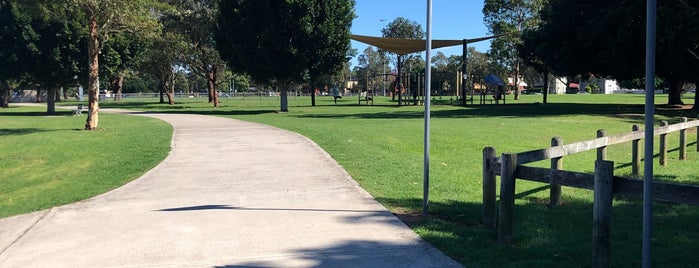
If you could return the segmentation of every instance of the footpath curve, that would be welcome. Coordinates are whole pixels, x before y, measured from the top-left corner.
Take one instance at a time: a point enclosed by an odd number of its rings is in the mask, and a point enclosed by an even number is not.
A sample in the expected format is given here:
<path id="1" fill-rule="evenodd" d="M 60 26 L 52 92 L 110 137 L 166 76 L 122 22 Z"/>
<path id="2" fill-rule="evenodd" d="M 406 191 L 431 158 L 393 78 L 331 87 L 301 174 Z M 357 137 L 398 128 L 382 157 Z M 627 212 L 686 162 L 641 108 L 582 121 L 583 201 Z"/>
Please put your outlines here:
<path id="1" fill-rule="evenodd" d="M 313 142 L 300 135 L 264 125 L 213 116 L 178 114 L 140 114 L 166 121 L 174 127 L 172 150 L 165 160 L 141 177 L 120 188 L 88 200 L 35 213 L 0 219 L 0 267 L 462 267 L 424 241 L 356 184 L 343 168 Z"/>

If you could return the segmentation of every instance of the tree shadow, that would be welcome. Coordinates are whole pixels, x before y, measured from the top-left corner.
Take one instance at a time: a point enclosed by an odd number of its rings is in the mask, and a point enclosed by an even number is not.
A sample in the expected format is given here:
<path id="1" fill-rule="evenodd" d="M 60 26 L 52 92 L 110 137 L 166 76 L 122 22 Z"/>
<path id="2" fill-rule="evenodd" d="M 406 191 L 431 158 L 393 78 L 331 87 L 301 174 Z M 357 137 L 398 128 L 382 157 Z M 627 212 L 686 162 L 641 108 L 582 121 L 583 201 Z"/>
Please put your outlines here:
<path id="1" fill-rule="evenodd" d="M 442 257 L 426 243 L 410 244 L 406 245 L 386 242 L 355 240 L 353 241 L 346 241 L 324 248 L 313 248 L 299 249 L 290 253 L 289 257 L 293 257 L 297 263 L 293 264 L 284 264 L 293 267 L 301 266 L 306 267 L 346 267 L 350 268 L 359 267 L 404 267 L 408 268 L 419 267 L 462 267 L 458 264 Z M 280 259 L 276 260 L 256 260 L 227 265 L 213 266 L 219 268 L 258 267 L 280 267 Z"/>
<path id="2" fill-rule="evenodd" d="M 465 265 L 476 267 L 583 267 L 591 265 L 592 255 L 592 192 L 585 198 L 566 196 L 567 187 L 563 189 L 564 195 L 562 204 L 554 207 L 547 205 L 548 199 L 530 195 L 540 191 L 547 185 L 530 190 L 525 190 L 518 193 L 514 217 L 514 246 L 504 246 L 497 244 L 497 230 L 486 229 L 481 225 L 482 211 L 482 204 L 478 202 L 468 202 L 453 200 L 430 202 L 430 214 L 426 217 L 421 214 L 423 200 L 416 198 L 401 199 L 379 198 L 381 202 L 403 212 L 395 214 L 414 230 L 420 230 L 421 237 L 457 261 Z M 699 207 L 654 202 L 654 228 L 654 250 L 653 263 L 665 267 L 681 267 L 692 266 L 699 262 L 699 256 L 691 252 L 699 251 L 699 243 L 694 243 L 699 236 L 694 224 L 699 220 Z M 638 199 L 627 199 L 622 196 L 617 196 L 613 210 L 612 237 L 612 267 L 635 267 L 641 265 L 641 250 L 643 203 Z"/>
<path id="3" fill-rule="evenodd" d="M 627 119 L 627 121 L 636 123 L 643 118 L 644 109 L 644 105 L 630 104 L 563 103 L 551 103 L 547 104 L 533 103 L 524 103 L 522 104 L 495 104 L 473 105 L 465 107 L 456 107 L 453 109 L 438 109 L 431 111 L 431 117 L 440 118 L 463 118 L 486 117 L 545 117 L 561 115 L 596 115 L 621 118 Z M 379 112 L 370 112 L 347 114 L 307 114 L 297 115 L 297 117 L 306 118 L 350 118 L 373 119 L 418 119 L 424 117 L 424 111 L 398 111 L 386 112 L 383 111 Z M 687 109 L 656 109 L 656 115 L 660 116 L 696 118 L 698 112 Z M 390 106 L 392 107 L 401 108 L 396 106 Z"/>
<path id="4" fill-rule="evenodd" d="M 62 131 L 65 129 L 52 129 L 30 128 L 20 128 L 12 129 L 0 128 L 0 136 L 12 136 L 27 135 L 37 133 L 49 132 L 58 131 Z M 74 129 L 77 130 L 79 129 Z"/>

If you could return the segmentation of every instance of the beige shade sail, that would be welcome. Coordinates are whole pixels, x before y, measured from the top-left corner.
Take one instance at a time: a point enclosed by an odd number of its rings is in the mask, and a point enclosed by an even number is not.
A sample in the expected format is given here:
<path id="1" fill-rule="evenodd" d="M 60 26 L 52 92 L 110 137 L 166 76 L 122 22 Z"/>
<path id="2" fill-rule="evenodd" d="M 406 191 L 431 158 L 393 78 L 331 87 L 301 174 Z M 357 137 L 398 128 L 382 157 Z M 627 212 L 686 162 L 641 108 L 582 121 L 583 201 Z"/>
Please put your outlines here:
<path id="1" fill-rule="evenodd" d="M 419 52 L 426 50 L 426 40 L 422 39 L 409 39 L 399 38 L 377 37 L 358 35 L 352 34 L 350 39 L 368 44 L 399 55 L 404 55 Z M 432 40 L 432 47 L 433 49 L 453 46 L 460 45 L 482 41 L 498 37 L 503 35 L 495 35 L 473 39 L 451 40 Z"/>

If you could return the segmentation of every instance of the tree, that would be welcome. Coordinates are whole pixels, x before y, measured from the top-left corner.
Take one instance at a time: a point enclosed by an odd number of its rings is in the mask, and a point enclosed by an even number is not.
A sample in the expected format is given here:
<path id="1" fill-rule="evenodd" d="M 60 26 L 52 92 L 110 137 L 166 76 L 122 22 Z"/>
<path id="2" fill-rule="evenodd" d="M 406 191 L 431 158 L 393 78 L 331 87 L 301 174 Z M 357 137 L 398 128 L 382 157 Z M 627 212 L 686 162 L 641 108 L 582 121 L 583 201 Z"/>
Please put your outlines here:
<path id="1" fill-rule="evenodd" d="M 610 76 L 620 80 L 628 80 L 643 77 L 645 65 L 645 3 L 636 1 L 615 1 L 549 0 L 549 4 L 541 12 L 542 23 L 539 28 L 525 32 L 523 50 L 539 60 L 554 73 L 560 75 L 586 74 L 590 73 L 599 76 Z M 684 1 L 660 1 L 658 7 L 656 66 L 657 76 L 668 82 L 670 88 L 668 104 L 681 104 L 681 89 L 683 82 L 693 79 L 699 70 L 699 57 L 694 58 L 694 52 L 699 45 L 699 18 L 696 7 L 691 6 Z"/>
<path id="2" fill-rule="evenodd" d="M 98 126 L 99 105 L 98 101 L 99 87 L 99 55 L 101 51 L 103 42 L 107 42 L 113 33 L 141 31 L 147 33 L 157 26 L 154 14 L 155 10 L 164 6 L 155 0 L 67 0 L 61 1 L 37 0 L 31 2 L 35 3 L 35 9 L 43 16 L 49 16 L 57 20 L 67 17 L 74 17 L 81 18 L 81 24 L 84 28 L 88 42 L 87 47 L 88 70 L 87 75 L 87 86 L 89 98 L 89 110 L 84 129 L 89 130 L 95 130 Z"/>
<path id="3" fill-rule="evenodd" d="M 0 107 L 7 108 L 11 97 L 11 93 L 20 80 L 26 75 L 26 68 L 30 65 L 27 57 L 28 53 L 26 44 L 31 37 L 28 31 L 30 27 L 30 19 L 27 14 L 19 11 L 13 1 L 7 0 L 0 0 L 0 40 Z"/>
<path id="4" fill-rule="evenodd" d="M 56 95 L 61 87 L 78 84 L 75 79 L 79 74 L 81 70 L 80 66 L 84 66 L 84 58 L 82 52 L 86 43 L 82 29 L 76 22 L 75 18 L 66 17 L 61 21 L 50 18 L 34 18 L 31 23 L 35 37 L 28 45 L 32 48 L 30 54 L 26 56 L 34 62 L 41 64 L 29 64 L 28 71 L 29 78 L 33 82 L 43 87 L 46 90 L 47 114 L 55 114 L 55 100 L 61 97 Z"/>
<path id="5" fill-rule="evenodd" d="M 425 33 L 420 24 L 402 17 L 398 17 L 386 26 L 386 27 L 381 30 L 383 37 L 413 39 L 422 39 L 425 37 Z M 403 55 L 396 55 L 395 61 L 398 74 L 394 83 L 398 88 L 403 84 L 400 82 L 402 71 L 402 67 Z M 392 96 L 398 95 L 398 104 L 402 106 L 402 95 L 399 89 L 397 93 Z M 385 51 L 379 50 L 382 55 L 385 55 Z M 412 56 L 408 55 L 406 56 L 409 58 Z"/>
<path id="6" fill-rule="evenodd" d="M 124 80 L 128 72 L 133 69 L 144 60 L 145 54 L 149 45 L 147 38 L 136 33 L 130 32 L 125 32 L 112 35 L 108 42 L 105 42 L 102 51 L 100 54 L 100 59 L 104 66 L 102 74 L 109 82 L 110 88 L 114 94 L 116 101 L 120 101 L 122 93 Z"/>
<path id="7" fill-rule="evenodd" d="M 358 68 L 355 68 L 356 73 L 359 85 L 363 85 L 364 89 L 372 92 L 373 93 L 376 88 L 385 78 L 383 68 L 383 59 L 379 53 L 371 46 L 368 46 L 358 57 Z"/>
<path id="8" fill-rule="evenodd" d="M 349 30 L 353 16 L 354 1 L 348 0 L 304 0 L 294 1 L 272 0 L 248 1 L 240 0 L 226 1 L 220 0 L 217 20 L 216 39 L 217 48 L 223 58 L 227 61 L 234 72 L 244 72 L 252 76 L 254 80 L 271 83 L 274 87 L 281 86 L 280 107 L 283 112 L 288 111 L 287 90 L 292 83 L 303 81 L 305 75 L 322 71 L 328 67 L 343 64 L 349 48 Z"/>
<path id="9" fill-rule="evenodd" d="M 301 6 L 299 10 L 306 13 L 303 24 L 305 40 L 304 48 L 306 46 L 308 65 L 307 70 L 309 79 L 309 83 L 313 89 L 313 81 L 318 78 L 325 76 L 331 76 L 340 74 L 342 69 L 356 51 L 350 47 L 350 29 L 352 21 L 355 17 L 354 10 L 354 1 L 344 0 L 337 0 L 329 1 L 317 0 L 315 1 L 306 1 L 305 6 Z M 312 100 L 312 106 L 315 106 L 315 93 L 311 94 Z"/>
<path id="10" fill-rule="evenodd" d="M 517 47 L 522 42 L 520 37 L 522 31 L 536 27 L 539 23 L 538 12 L 547 0 L 486 0 L 483 9 L 484 21 L 489 30 L 493 34 L 508 34 L 503 36 L 493 39 L 491 43 L 490 57 L 495 61 L 511 70 L 510 76 L 513 76 L 515 92 L 515 99 L 519 98 L 520 91 L 518 86 L 519 82 L 521 63 Z"/>
<path id="11" fill-rule="evenodd" d="M 5 89 L 4 96 L 9 97 L 10 86 L 23 79 L 37 86 L 37 94 L 43 88 L 47 90 L 47 113 L 51 114 L 55 113 L 55 102 L 57 98 L 58 89 L 63 86 L 75 84 L 74 77 L 78 74 L 84 42 L 82 33 L 75 16 L 67 16 L 59 20 L 49 16 L 42 16 L 34 12 L 32 5 L 24 2 L 8 1 L 3 1 L 0 8 L 4 14 L 3 19 L 7 26 L 2 31 L 3 48 L 7 49 L 3 54 L 1 61 L 9 66 L 3 67 L 1 81 Z"/>
<path id="12" fill-rule="evenodd" d="M 189 70 L 207 80 L 207 89 L 209 101 L 214 107 L 218 107 L 219 102 L 217 88 L 221 84 L 227 81 L 225 75 L 226 67 L 217 50 L 214 38 L 214 30 L 216 26 L 216 15 L 218 11 L 217 0 L 167 0 L 175 8 L 170 12 L 166 12 L 161 19 L 167 31 L 179 33 L 187 43 L 186 52 L 187 57 L 182 58 L 183 64 L 187 65 Z"/>
<path id="13" fill-rule="evenodd" d="M 163 32 L 152 38 L 152 46 L 147 50 L 144 61 L 141 67 L 142 70 L 156 77 L 158 81 L 158 90 L 160 94 L 160 103 L 164 103 L 164 96 L 167 96 L 169 105 L 174 105 L 174 99 L 175 77 L 177 69 L 181 67 L 178 64 L 184 56 L 181 52 L 186 50 L 187 46 L 181 35 L 170 32 Z"/>

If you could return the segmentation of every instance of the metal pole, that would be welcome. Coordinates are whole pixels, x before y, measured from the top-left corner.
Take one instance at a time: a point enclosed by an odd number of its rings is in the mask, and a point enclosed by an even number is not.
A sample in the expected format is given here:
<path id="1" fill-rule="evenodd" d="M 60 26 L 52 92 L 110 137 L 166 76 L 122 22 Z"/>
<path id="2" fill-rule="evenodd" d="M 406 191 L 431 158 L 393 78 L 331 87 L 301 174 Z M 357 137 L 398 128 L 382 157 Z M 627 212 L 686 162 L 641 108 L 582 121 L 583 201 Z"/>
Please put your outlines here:
<path id="1" fill-rule="evenodd" d="M 431 65 L 432 33 L 431 34 L 432 26 L 432 0 L 427 0 L 427 24 L 426 31 L 427 35 L 426 46 L 426 67 L 425 90 L 425 112 L 424 135 L 424 161 L 423 184 L 423 216 L 429 216 L 429 165 L 430 167 L 429 158 L 429 154 L 430 148 L 429 144 L 430 136 L 430 116 L 431 72 Z"/>
<path id="2" fill-rule="evenodd" d="M 654 123 L 654 100 L 655 64 L 656 60 L 655 56 L 656 44 L 656 26 L 657 0 L 647 0 L 646 54 L 645 109 L 645 131 L 644 166 L 643 214 L 642 256 L 642 267 L 647 268 L 651 268 L 651 249 L 652 227 L 652 195 L 653 173 Z"/>
<path id="3" fill-rule="evenodd" d="M 466 100 L 467 88 L 466 88 L 468 83 L 467 76 L 467 60 L 468 54 L 467 56 L 468 51 L 467 40 L 463 38 L 463 45 L 462 43 L 463 48 L 462 57 L 462 79 L 461 98 L 462 96 L 461 102 L 461 106 L 466 106 L 467 104 Z"/>

